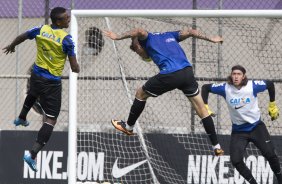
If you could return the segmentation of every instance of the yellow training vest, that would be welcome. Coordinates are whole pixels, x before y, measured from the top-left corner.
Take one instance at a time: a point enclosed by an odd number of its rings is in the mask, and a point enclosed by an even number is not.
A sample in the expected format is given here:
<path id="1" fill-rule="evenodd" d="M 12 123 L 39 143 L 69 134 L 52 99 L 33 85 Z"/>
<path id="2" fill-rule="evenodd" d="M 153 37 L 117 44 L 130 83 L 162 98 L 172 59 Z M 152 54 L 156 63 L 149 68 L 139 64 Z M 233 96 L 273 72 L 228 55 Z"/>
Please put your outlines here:
<path id="1" fill-rule="evenodd" d="M 63 71 L 67 55 L 63 52 L 62 42 L 64 38 L 68 35 L 68 33 L 61 29 L 52 29 L 50 25 L 43 25 L 40 31 L 40 34 L 36 36 L 37 52 L 37 56 L 35 64 L 40 67 L 45 69 L 49 71 L 52 75 L 57 76 L 61 76 Z"/>

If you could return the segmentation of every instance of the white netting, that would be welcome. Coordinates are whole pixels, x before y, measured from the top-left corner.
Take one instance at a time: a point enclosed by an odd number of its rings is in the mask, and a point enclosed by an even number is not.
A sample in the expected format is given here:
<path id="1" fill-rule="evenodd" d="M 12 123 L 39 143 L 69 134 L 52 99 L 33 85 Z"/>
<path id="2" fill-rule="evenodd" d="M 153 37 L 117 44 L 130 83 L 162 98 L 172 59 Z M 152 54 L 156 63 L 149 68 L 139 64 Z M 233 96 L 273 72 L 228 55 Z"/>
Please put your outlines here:
<path id="1" fill-rule="evenodd" d="M 78 18 L 78 55 L 81 67 L 78 82 L 78 153 L 87 152 L 104 153 L 105 160 L 103 181 L 127 183 L 156 183 L 156 179 L 160 183 L 189 183 L 190 180 L 183 176 L 187 171 L 187 164 L 180 160 L 175 163 L 164 157 L 163 150 L 174 156 L 176 161 L 178 156 L 184 149 L 189 155 L 212 155 L 211 147 L 200 121 L 193 111 L 187 98 L 179 91 L 175 90 L 167 93 L 157 98 L 149 98 L 146 105 L 145 109 L 139 119 L 140 130 L 144 133 L 129 137 L 121 134 L 112 127 L 110 120 L 114 118 L 127 120 L 131 101 L 134 97 L 136 88 L 144 84 L 148 78 L 158 73 L 157 67 L 151 62 L 144 62 L 133 52 L 129 49 L 130 39 L 113 42 L 102 35 L 101 30 L 111 30 L 118 33 L 124 32 L 137 27 L 141 27 L 151 32 L 161 32 L 177 30 L 195 26 L 200 30 L 208 35 L 217 35 L 221 32 L 224 39 L 223 46 L 197 39 L 193 45 L 192 38 L 182 42 L 181 45 L 194 67 L 196 76 L 200 86 L 207 83 L 224 81 L 233 65 L 240 64 L 246 67 L 248 78 L 268 79 L 275 81 L 277 92 L 281 91 L 281 70 L 282 30 L 281 19 L 251 18 L 200 18 L 194 19 L 185 17 L 133 18 L 116 18 L 110 17 L 108 26 L 105 18 L 90 17 L 86 18 Z M 216 112 L 218 116 L 214 119 L 219 135 L 230 135 L 231 124 L 224 100 L 214 95 L 210 95 L 209 102 L 211 109 Z M 259 94 L 260 105 L 262 113 L 262 120 L 266 122 L 270 135 L 281 135 L 281 127 L 278 123 L 280 119 L 271 123 L 267 113 L 268 100 L 268 93 Z M 131 164 L 146 160 L 150 165 L 144 164 L 135 169 L 131 173 L 120 178 L 115 178 L 111 175 L 112 171 L 112 165 L 118 157 L 119 167 L 123 168 Z M 230 178 L 221 182 L 233 183 L 235 171 L 228 162 L 230 169 L 224 178 Z M 259 151 L 251 145 L 247 150 L 247 155 L 260 155 Z M 211 176 L 200 180 L 208 183 L 222 183 L 217 179 Z M 99 179 L 87 178 L 80 169 L 78 180 L 85 181 Z M 282 107 L 281 99 L 277 94 L 276 101 L 278 106 Z M 230 140 L 221 138 L 221 143 L 226 143 Z M 180 144 L 170 150 L 171 145 Z M 225 147 L 227 155 L 230 147 Z M 216 176 L 220 172 L 217 167 Z M 130 92 L 126 91 L 125 83 Z M 260 178 L 258 173 L 255 177 Z"/>

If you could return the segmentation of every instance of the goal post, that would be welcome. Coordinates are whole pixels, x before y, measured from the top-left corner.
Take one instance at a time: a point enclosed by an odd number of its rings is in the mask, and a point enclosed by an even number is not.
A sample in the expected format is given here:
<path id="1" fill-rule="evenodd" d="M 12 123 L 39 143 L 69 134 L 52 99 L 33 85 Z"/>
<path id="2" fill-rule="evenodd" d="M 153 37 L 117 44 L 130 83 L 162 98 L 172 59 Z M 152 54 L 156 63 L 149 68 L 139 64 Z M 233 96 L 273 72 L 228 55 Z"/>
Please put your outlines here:
<path id="1" fill-rule="evenodd" d="M 75 43 L 78 61 L 82 72 L 78 75 L 70 71 L 69 84 L 68 175 L 68 184 L 73 184 L 81 182 L 140 183 L 199 183 L 203 182 L 212 183 L 220 180 L 231 184 L 235 179 L 242 180 L 230 164 L 228 156 L 220 158 L 218 163 L 225 159 L 229 169 L 234 173 L 221 175 L 220 166 L 216 166 L 215 176 L 208 171 L 210 162 L 217 162 L 216 158 L 212 157 L 211 147 L 198 118 L 192 117 L 193 111 L 187 99 L 177 90 L 170 92 L 155 99 L 149 99 L 145 109 L 138 122 L 135 131 L 138 135 L 132 136 L 126 136 L 114 130 L 110 123 L 111 119 L 126 119 L 137 87 L 141 86 L 148 78 L 158 73 L 158 69 L 151 63 L 144 62 L 129 49 L 129 40 L 115 41 L 103 37 L 102 30 L 111 30 L 118 33 L 124 32 L 136 27 L 143 27 L 152 32 L 161 32 L 178 30 L 192 26 L 195 18 L 197 28 L 209 35 L 217 35 L 220 25 L 223 33 L 224 43 L 221 50 L 214 44 L 198 40 L 194 46 L 188 39 L 181 43 L 188 58 L 195 65 L 195 75 L 200 85 L 205 83 L 225 81 L 232 65 L 239 64 L 246 66 L 248 77 L 258 79 L 267 79 L 277 82 L 278 87 L 282 87 L 281 77 L 279 73 L 281 65 L 277 60 L 282 59 L 281 51 L 282 33 L 281 22 L 282 12 L 278 10 L 71 10 L 71 34 Z M 220 138 L 228 155 L 228 139 L 230 134 L 231 124 L 223 100 L 217 100 L 217 96 L 210 96 L 211 108 L 219 113 L 215 120 Z M 246 162 L 251 166 L 257 161 L 262 161 L 259 151 L 251 145 L 247 150 Z M 256 172 L 257 181 L 270 181 L 273 174 L 268 171 L 269 165 L 262 166 L 263 174 Z M 278 136 L 282 134 L 278 121 L 268 126 L 270 134 Z M 128 170 L 128 173 L 117 172 L 116 168 L 125 168 L 136 164 L 135 170 Z M 262 112 L 267 105 L 266 94 L 262 95 Z M 267 114 L 263 113 L 262 120 L 269 121 Z M 181 163 L 182 157 L 187 163 L 183 166 L 176 166 Z M 197 51 L 195 56 L 191 56 L 191 50 Z M 282 107 L 282 99 L 278 99 L 278 105 Z M 269 71 L 262 74 L 260 70 Z M 196 162 L 201 162 L 200 167 Z M 219 25 L 219 19 L 223 19 Z"/>
<path id="2" fill-rule="evenodd" d="M 168 9 L 164 10 L 126 10 L 116 9 L 114 10 L 73 10 L 72 9 L 71 14 L 76 17 L 185 17 L 204 18 L 208 17 L 219 18 L 226 17 L 224 18 L 231 17 L 244 17 L 248 18 L 252 17 L 259 18 L 278 18 L 282 15 L 280 10 L 172 10 Z"/>

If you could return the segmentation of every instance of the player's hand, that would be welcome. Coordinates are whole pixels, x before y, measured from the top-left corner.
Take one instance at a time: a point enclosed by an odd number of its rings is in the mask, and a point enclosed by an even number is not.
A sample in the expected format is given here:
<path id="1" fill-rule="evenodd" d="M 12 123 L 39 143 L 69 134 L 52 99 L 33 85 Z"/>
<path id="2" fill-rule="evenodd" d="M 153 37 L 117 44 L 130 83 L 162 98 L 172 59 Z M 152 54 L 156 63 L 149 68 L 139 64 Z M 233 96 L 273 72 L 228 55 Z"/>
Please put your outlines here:
<path id="1" fill-rule="evenodd" d="M 215 156 L 220 156 L 224 155 L 224 150 L 220 148 L 221 149 L 216 148 L 215 150 L 214 148 L 214 152 Z"/>
<path id="2" fill-rule="evenodd" d="M 205 104 L 205 106 L 207 110 L 209 115 L 213 117 L 217 116 L 216 115 L 209 107 L 208 104 Z"/>
<path id="3" fill-rule="evenodd" d="M 111 31 L 109 31 L 103 30 L 104 35 L 107 37 L 111 38 L 113 40 L 117 40 L 118 37 L 117 34 Z"/>
<path id="4" fill-rule="evenodd" d="M 211 38 L 211 41 L 215 43 L 223 43 L 223 38 L 219 36 L 215 36 Z"/>
<path id="5" fill-rule="evenodd" d="M 275 101 L 269 103 L 268 111 L 272 121 L 277 119 L 279 116 L 279 110 L 275 102 Z"/>
<path id="6" fill-rule="evenodd" d="M 15 52 L 15 47 L 11 45 L 9 45 L 5 47 L 1 50 L 4 50 L 4 52 L 7 56 L 7 54 Z"/>

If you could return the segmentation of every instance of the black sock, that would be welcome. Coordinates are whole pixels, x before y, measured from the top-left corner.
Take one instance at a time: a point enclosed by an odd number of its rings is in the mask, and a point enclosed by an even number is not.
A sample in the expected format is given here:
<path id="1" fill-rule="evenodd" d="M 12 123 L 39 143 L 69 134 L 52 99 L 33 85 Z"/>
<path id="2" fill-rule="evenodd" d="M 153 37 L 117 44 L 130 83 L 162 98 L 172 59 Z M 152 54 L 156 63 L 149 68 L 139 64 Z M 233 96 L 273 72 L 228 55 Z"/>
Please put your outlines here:
<path id="1" fill-rule="evenodd" d="M 44 145 L 39 144 L 41 143 L 35 142 L 31 150 L 30 149 L 31 158 L 34 159 L 36 158 L 37 154 L 44 146 Z"/>
<path id="2" fill-rule="evenodd" d="M 241 161 L 236 163 L 232 163 L 233 165 L 237 170 L 240 174 L 242 176 L 251 184 L 257 184 L 257 183 L 252 174 L 250 170 L 243 161 L 242 159 Z"/>
<path id="3" fill-rule="evenodd" d="M 51 125 L 46 123 L 43 123 L 42 127 L 41 128 L 38 133 L 36 142 L 35 143 L 33 146 L 31 151 L 30 152 L 33 159 L 34 159 L 39 151 L 43 148 L 50 138 L 53 131 L 54 126 Z"/>
<path id="4" fill-rule="evenodd" d="M 35 102 L 37 98 L 29 94 L 28 94 L 25 99 L 25 101 L 23 105 L 22 109 L 19 116 L 20 119 L 26 120 L 26 117 L 29 111 Z"/>
<path id="5" fill-rule="evenodd" d="M 280 162 L 278 157 L 275 153 L 274 155 L 268 158 L 267 159 L 271 168 L 277 179 L 278 183 L 278 184 L 282 184 L 282 175 L 280 167 Z"/>
<path id="6" fill-rule="evenodd" d="M 278 184 L 282 184 L 282 175 L 281 171 L 277 173 L 275 173 L 278 183 Z"/>
<path id="7" fill-rule="evenodd" d="M 136 120 L 137 120 L 144 109 L 146 102 L 147 101 L 143 101 L 136 99 L 138 98 L 135 98 L 130 110 L 130 112 L 127 123 L 129 126 L 133 126 L 136 122 Z"/>
<path id="8" fill-rule="evenodd" d="M 255 180 L 253 176 L 249 181 L 248 179 L 249 184 L 257 184 L 256 180 Z"/>
<path id="9" fill-rule="evenodd" d="M 211 116 L 207 116 L 209 117 L 206 117 L 201 120 L 203 124 L 205 130 L 208 135 L 213 146 L 217 145 L 218 143 L 218 141 L 215 129 L 213 120 Z"/>

